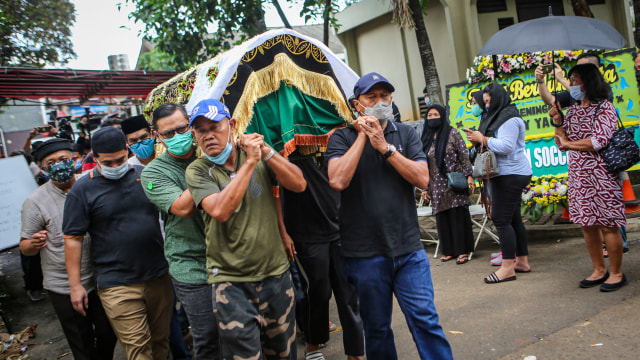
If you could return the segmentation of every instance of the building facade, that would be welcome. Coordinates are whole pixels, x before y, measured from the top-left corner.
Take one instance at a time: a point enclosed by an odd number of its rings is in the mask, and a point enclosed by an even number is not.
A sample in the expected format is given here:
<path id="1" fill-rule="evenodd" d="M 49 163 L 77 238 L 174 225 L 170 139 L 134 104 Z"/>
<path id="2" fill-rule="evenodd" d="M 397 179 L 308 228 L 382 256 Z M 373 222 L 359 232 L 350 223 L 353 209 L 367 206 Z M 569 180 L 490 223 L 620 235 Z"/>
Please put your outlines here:
<path id="1" fill-rule="evenodd" d="M 346 48 L 346 60 L 349 66 L 360 75 L 376 70 L 387 78 L 395 85 L 394 101 L 399 108 L 403 121 L 420 120 L 420 101 L 425 82 L 414 29 L 403 29 L 392 22 L 391 2 L 384 0 L 363 0 L 348 7 L 336 16 L 341 26 L 337 35 Z M 424 19 L 433 51 L 444 97 L 445 85 L 466 81 L 466 69 L 473 65 L 473 59 L 489 38 L 499 30 L 512 24 L 548 15 L 548 7 L 552 6 L 554 15 L 574 16 L 571 0 L 430 0 Z M 627 40 L 627 46 L 634 46 L 632 22 L 632 13 L 627 0 L 587 0 L 594 17 L 610 24 Z"/>

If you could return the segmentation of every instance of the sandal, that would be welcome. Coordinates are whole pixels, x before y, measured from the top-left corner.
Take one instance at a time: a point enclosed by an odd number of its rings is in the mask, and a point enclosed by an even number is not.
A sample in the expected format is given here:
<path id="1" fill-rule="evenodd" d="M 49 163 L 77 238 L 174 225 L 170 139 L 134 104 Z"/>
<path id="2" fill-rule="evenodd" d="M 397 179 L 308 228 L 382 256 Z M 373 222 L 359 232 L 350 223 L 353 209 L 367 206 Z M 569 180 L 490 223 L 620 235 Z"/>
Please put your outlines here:
<path id="1" fill-rule="evenodd" d="M 453 259 L 453 257 L 451 256 L 444 256 L 440 258 L 441 262 L 446 262 Z"/>
<path id="2" fill-rule="evenodd" d="M 499 279 L 495 272 L 492 272 L 488 277 L 484 279 L 484 282 L 488 284 L 496 284 L 501 282 L 512 281 L 516 280 L 517 278 L 515 275 L 504 279 Z"/>
<path id="3" fill-rule="evenodd" d="M 469 261 L 469 256 L 467 255 L 462 255 L 458 256 L 458 257 L 455 263 L 459 265 L 464 264 Z"/>

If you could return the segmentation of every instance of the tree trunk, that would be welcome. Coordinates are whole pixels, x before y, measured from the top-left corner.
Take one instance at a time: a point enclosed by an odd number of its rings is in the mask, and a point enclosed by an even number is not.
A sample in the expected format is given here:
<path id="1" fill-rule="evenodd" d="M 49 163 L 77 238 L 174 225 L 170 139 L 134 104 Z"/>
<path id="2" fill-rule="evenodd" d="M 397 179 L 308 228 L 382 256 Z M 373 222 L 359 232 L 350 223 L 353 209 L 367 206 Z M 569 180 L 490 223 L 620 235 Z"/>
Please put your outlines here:
<path id="1" fill-rule="evenodd" d="M 293 29 L 292 28 L 285 15 L 280 5 L 279 4 L 278 0 L 272 0 L 272 3 L 275 7 L 281 20 L 286 28 L 291 29 Z"/>
<path id="2" fill-rule="evenodd" d="M 635 46 L 638 47 L 640 46 L 640 0 L 633 0 L 634 16 L 635 30 L 634 34 Z"/>
<path id="3" fill-rule="evenodd" d="M 328 48 L 329 44 L 329 35 L 330 21 L 332 6 L 332 0 L 326 0 L 325 3 L 325 7 L 323 16 L 324 20 L 323 29 L 323 42 Z"/>
<path id="4" fill-rule="evenodd" d="M 576 16 L 580 16 L 585 17 L 594 18 L 594 16 L 590 9 L 589 4 L 588 6 L 587 0 L 572 0 L 571 2 L 572 8 L 573 6 L 573 11 Z"/>
<path id="5" fill-rule="evenodd" d="M 410 11 L 411 9 L 418 45 L 419 51 L 423 69 L 425 81 L 431 103 L 445 105 L 445 100 L 442 95 L 440 82 L 436 67 L 435 60 L 424 21 L 422 8 L 419 0 L 408 0 Z"/>

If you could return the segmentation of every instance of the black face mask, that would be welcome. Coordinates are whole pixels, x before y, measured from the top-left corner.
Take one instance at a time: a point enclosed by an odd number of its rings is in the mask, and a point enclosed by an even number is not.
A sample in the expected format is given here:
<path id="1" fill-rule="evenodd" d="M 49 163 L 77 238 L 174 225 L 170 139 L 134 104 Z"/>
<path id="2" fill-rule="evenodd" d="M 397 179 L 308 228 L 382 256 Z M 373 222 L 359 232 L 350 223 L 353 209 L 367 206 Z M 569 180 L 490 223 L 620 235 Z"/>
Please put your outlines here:
<path id="1" fill-rule="evenodd" d="M 435 129 L 439 128 L 442 124 L 442 119 L 440 118 L 430 118 L 432 119 L 427 119 L 427 126 L 430 128 Z"/>

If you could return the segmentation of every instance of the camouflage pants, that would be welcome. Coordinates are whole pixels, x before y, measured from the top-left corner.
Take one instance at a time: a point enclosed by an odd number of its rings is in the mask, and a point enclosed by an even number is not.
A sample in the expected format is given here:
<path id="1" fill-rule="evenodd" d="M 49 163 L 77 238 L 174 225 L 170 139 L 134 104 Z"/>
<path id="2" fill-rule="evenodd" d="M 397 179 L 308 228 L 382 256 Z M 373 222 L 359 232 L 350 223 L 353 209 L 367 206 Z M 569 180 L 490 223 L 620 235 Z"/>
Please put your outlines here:
<path id="1" fill-rule="evenodd" d="M 223 357 L 226 360 L 237 360 L 250 359 L 254 360 L 269 359 L 288 359 L 295 360 L 297 356 L 295 338 L 295 294 L 292 284 L 290 272 L 288 270 L 281 275 L 269 277 L 259 282 L 227 282 L 213 284 L 215 296 L 213 300 L 214 311 L 218 324 Z"/>

